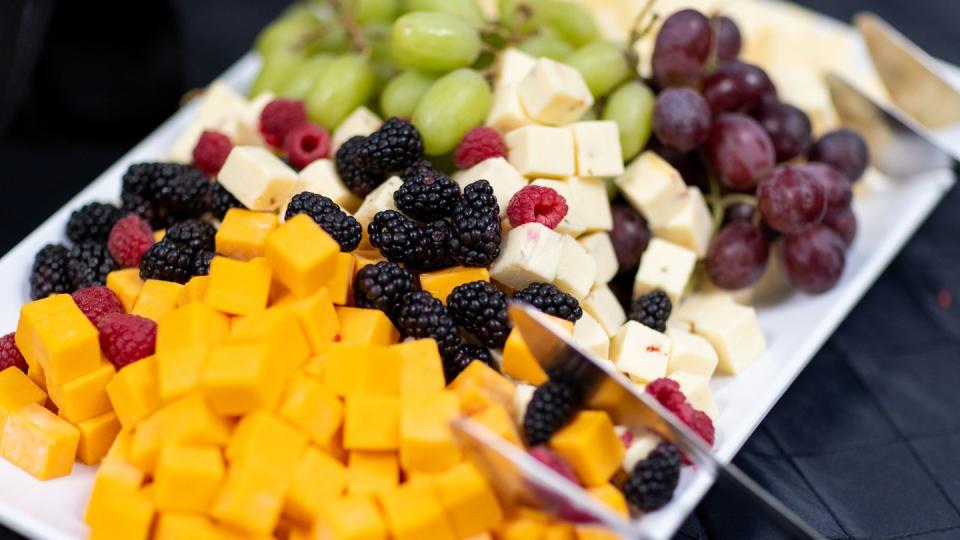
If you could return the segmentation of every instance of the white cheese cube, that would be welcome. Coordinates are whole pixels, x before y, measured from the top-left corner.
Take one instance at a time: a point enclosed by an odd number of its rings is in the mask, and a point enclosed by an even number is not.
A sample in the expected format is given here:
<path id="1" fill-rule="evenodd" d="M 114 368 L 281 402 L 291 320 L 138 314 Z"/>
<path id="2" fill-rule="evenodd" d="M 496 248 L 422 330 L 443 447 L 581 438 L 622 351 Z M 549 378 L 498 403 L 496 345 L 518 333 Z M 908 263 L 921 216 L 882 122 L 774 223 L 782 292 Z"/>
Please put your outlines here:
<path id="1" fill-rule="evenodd" d="M 203 94 L 195 116 L 191 123 L 181 132 L 171 149 L 170 160 L 179 163 L 192 163 L 192 152 L 203 131 L 210 129 L 221 129 L 228 121 L 241 113 L 247 104 L 247 100 L 240 94 L 225 84 L 219 81 L 214 81 Z"/>
<path id="2" fill-rule="evenodd" d="M 681 390 L 692 407 L 705 413 L 712 419 L 716 419 L 719 414 L 719 410 L 716 403 L 709 386 L 709 377 L 698 374 L 680 371 L 669 375 L 669 378 L 675 381 L 679 384 Z"/>
<path id="3" fill-rule="evenodd" d="M 656 228 L 666 225 L 681 209 L 687 193 L 687 187 L 679 173 L 672 166 L 653 151 L 645 151 L 630 164 L 622 175 L 616 179 L 616 183 L 627 200 L 644 215 L 651 227 Z"/>
<path id="4" fill-rule="evenodd" d="M 520 83 L 527 76 L 537 63 L 537 59 L 527 53 L 512 47 L 505 50 L 500 54 L 497 69 L 497 75 L 496 84 L 497 88 L 507 85 Z"/>
<path id="5" fill-rule="evenodd" d="M 397 176 L 392 176 L 383 183 L 368 194 L 353 216 L 360 222 L 363 229 L 364 238 L 366 238 L 367 225 L 371 222 L 376 214 L 385 210 L 397 210 L 394 198 L 394 193 L 403 183 L 401 178 Z"/>
<path id="6" fill-rule="evenodd" d="M 501 133 L 506 133 L 527 125 L 534 124 L 533 120 L 528 117 L 520 102 L 517 83 L 499 86 L 494 92 L 492 105 L 485 121 L 485 125 L 489 126 Z"/>
<path id="7" fill-rule="evenodd" d="M 742 371 L 755 361 L 766 349 L 765 338 L 758 322 L 754 308 L 733 303 L 718 303 L 713 304 L 699 314 L 693 322 L 693 328 L 695 333 L 704 337 L 712 344 L 717 353 L 719 361 L 717 371 L 723 374 L 734 375 Z"/>
<path id="8" fill-rule="evenodd" d="M 294 195 L 305 191 L 319 194 L 328 197 L 348 212 L 352 213 L 356 211 L 363 200 L 349 190 L 338 175 L 334 162 L 330 159 L 318 159 L 300 171 L 298 181 L 293 191 Z"/>
<path id="9" fill-rule="evenodd" d="M 596 278 L 596 283 L 605 285 L 616 276 L 619 267 L 617 257 L 611 240 L 608 233 L 604 232 L 597 232 L 580 237 L 578 241 L 594 259 L 597 271 Z"/>
<path id="10" fill-rule="evenodd" d="M 564 181 L 552 179 L 536 179 L 530 184 L 544 187 L 551 188 L 564 198 L 568 208 L 567 214 L 563 217 L 561 221 L 554 229 L 558 233 L 577 237 L 586 231 L 586 226 L 577 209 L 577 200 L 573 195 L 569 185 Z"/>
<path id="11" fill-rule="evenodd" d="M 574 176 L 566 178 L 566 183 L 570 188 L 572 196 L 576 203 L 576 212 L 585 225 L 588 231 L 610 231 L 613 227 L 612 215 L 605 180 L 601 178 L 583 178 Z"/>
<path id="12" fill-rule="evenodd" d="M 534 282 L 552 283 L 556 275 L 561 260 L 562 246 L 560 234 L 539 223 L 531 222 L 512 229 L 507 235 L 501 247 L 501 254 L 489 269 L 491 277 L 502 284 L 513 289 L 521 289 Z"/>
<path id="13" fill-rule="evenodd" d="M 590 314 L 601 326 L 608 336 L 613 336 L 626 320 L 626 315 L 617 298 L 606 284 L 595 284 L 590 294 L 580 303 L 584 312 Z"/>
<path id="14" fill-rule="evenodd" d="M 660 237 L 687 248 L 696 253 L 699 258 L 704 258 L 708 250 L 713 230 L 713 217 L 701 192 L 698 187 L 689 187 L 678 212 L 663 225 L 653 228 L 654 235 Z"/>
<path id="15" fill-rule="evenodd" d="M 618 329 L 611 342 L 609 356 L 616 363 L 618 368 L 636 382 L 647 384 L 667 375 L 667 367 L 672 346 L 672 338 L 648 327 L 636 321 L 630 320 Z"/>
<path id="16" fill-rule="evenodd" d="M 288 202 L 298 179 L 297 173 L 271 152 L 262 147 L 252 146 L 235 146 L 231 151 L 218 175 L 218 179 L 224 188 L 248 208 L 257 211 L 276 211 Z"/>
<path id="17" fill-rule="evenodd" d="M 565 125 L 577 121 L 593 104 L 594 100 L 581 74 L 574 68 L 547 58 L 540 58 L 535 65 L 519 84 L 520 99 L 528 115 L 539 123 L 557 126 Z"/>
<path id="18" fill-rule="evenodd" d="M 275 95 L 268 91 L 262 93 L 245 105 L 240 113 L 231 118 L 225 123 L 222 131 L 230 138 L 234 145 L 241 145 L 264 146 L 266 142 L 259 128 L 261 114 L 266 105 L 275 99 Z"/>
<path id="19" fill-rule="evenodd" d="M 573 133 L 576 151 L 576 158 L 577 176 L 590 178 L 618 176 L 624 172 L 624 168 L 617 123 L 613 121 L 586 121 L 572 124 L 570 128 Z"/>
<path id="20" fill-rule="evenodd" d="M 631 472 L 637 463 L 647 458 L 651 451 L 652 451 L 663 441 L 655 434 L 650 432 L 646 432 L 639 435 L 635 435 L 633 440 L 629 447 L 627 448 L 622 462 L 624 471 Z"/>
<path id="21" fill-rule="evenodd" d="M 536 387 L 532 385 L 524 383 L 520 383 L 516 385 L 514 395 L 513 408 L 515 416 L 514 419 L 518 425 L 523 425 L 523 419 L 525 415 L 527 407 L 534 394 Z"/>
<path id="22" fill-rule="evenodd" d="M 659 288 L 666 292 L 674 305 L 677 305 L 689 282 L 697 261 L 697 254 L 688 249 L 659 238 L 653 238 L 642 256 L 639 268 L 635 278 L 633 293 L 635 297 Z"/>
<path id="23" fill-rule="evenodd" d="M 695 321 L 699 319 L 704 313 L 716 306 L 736 303 L 732 295 L 726 292 L 717 292 L 705 293 L 699 290 L 683 301 L 679 306 L 675 305 L 671 315 L 671 321 L 675 321 L 678 324 L 685 324 L 689 330 L 692 330 Z"/>
<path id="24" fill-rule="evenodd" d="M 609 354 L 610 339 L 606 332 L 593 316 L 588 313 L 583 313 L 580 319 L 578 319 L 574 325 L 573 338 L 578 344 L 588 351 L 601 358 L 607 358 Z"/>
<path id="25" fill-rule="evenodd" d="M 561 238 L 561 251 L 560 262 L 553 283 L 561 290 L 575 297 L 579 302 L 589 294 L 596 279 L 596 265 L 593 259 L 579 243 L 571 236 L 564 234 Z"/>
<path id="26" fill-rule="evenodd" d="M 331 139 L 331 155 L 334 155 L 341 145 L 354 136 L 367 136 L 379 129 L 383 122 L 381 118 L 364 106 L 361 106 L 356 109 L 341 122 L 334 132 Z"/>
<path id="27" fill-rule="evenodd" d="M 718 356 L 712 345 L 703 337 L 676 327 L 668 327 L 665 333 L 673 339 L 673 346 L 667 368 L 667 373 L 684 372 L 700 375 L 708 378 L 712 376 L 718 363 Z"/>
<path id="28" fill-rule="evenodd" d="M 573 134 L 569 129 L 534 125 L 519 128 L 506 134 L 504 139 L 508 148 L 510 164 L 521 174 L 529 178 L 543 177 L 554 178 L 562 178 L 574 175 L 575 167 Z"/>
<path id="29" fill-rule="evenodd" d="M 483 179 L 489 182 L 497 199 L 501 218 L 506 215 L 506 208 L 514 194 L 527 185 L 528 181 L 505 159 L 501 157 L 496 157 L 485 160 L 464 171 L 457 172 L 453 177 L 462 190 L 475 181 Z"/>

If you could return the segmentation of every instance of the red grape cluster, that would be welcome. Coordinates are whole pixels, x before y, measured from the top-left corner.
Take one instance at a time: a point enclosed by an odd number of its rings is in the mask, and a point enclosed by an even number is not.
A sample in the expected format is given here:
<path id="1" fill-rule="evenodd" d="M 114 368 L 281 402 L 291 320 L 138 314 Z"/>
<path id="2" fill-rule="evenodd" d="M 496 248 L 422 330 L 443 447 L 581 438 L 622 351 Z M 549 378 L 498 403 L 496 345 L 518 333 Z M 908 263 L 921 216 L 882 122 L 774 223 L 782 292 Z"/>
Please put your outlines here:
<path id="1" fill-rule="evenodd" d="M 712 280 L 720 287 L 737 290 L 755 283 L 764 274 L 772 242 L 781 239 L 787 277 L 794 288 L 811 293 L 825 292 L 836 284 L 844 270 L 846 251 L 856 233 L 856 219 L 851 208 L 852 184 L 861 177 L 869 162 L 867 147 L 859 134 L 841 128 L 814 141 L 810 120 L 803 111 L 778 99 L 776 88 L 763 69 L 738 59 L 742 40 L 735 22 L 721 15 L 711 18 L 689 8 L 666 18 L 657 36 L 652 59 L 654 82 L 659 88 L 653 115 L 653 130 L 657 140 L 651 147 L 679 170 L 687 182 L 702 186 L 704 176 L 715 179 L 712 199 L 725 218 L 709 249 L 706 268 Z M 722 204 L 728 200 L 737 200 L 735 205 Z"/>

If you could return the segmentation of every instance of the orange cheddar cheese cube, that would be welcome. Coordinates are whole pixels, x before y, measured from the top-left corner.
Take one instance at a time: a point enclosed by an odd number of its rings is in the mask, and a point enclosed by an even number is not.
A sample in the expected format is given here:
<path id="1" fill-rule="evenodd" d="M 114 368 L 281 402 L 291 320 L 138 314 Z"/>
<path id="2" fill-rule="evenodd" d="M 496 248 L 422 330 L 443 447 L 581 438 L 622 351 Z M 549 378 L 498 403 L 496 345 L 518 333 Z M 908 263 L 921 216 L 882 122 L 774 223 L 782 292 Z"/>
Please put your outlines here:
<path id="1" fill-rule="evenodd" d="M 485 268 L 478 268 L 458 266 L 432 272 L 427 272 L 420 275 L 420 281 L 422 290 L 428 291 L 435 297 L 445 304 L 450 293 L 459 285 L 477 281 L 490 281 L 489 271 Z"/>
<path id="2" fill-rule="evenodd" d="M 399 339 L 399 333 L 385 313 L 379 310 L 350 307 L 338 307 L 336 309 L 340 326 L 340 342 L 347 344 L 380 345 L 385 346 L 396 343 Z"/>
<path id="3" fill-rule="evenodd" d="M 103 516 L 108 515 L 115 500 L 124 498 L 138 493 L 144 480 L 144 473 L 132 465 L 116 461 L 104 461 L 97 471 L 83 519 L 85 523 L 104 522 Z"/>
<path id="4" fill-rule="evenodd" d="M 155 231 L 154 230 L 153 238 L 154 236 L 154 241 L 158 243 L 163 240 L 166 234 L 166 229 L 159 229 Z"/>
<path id="5" fill-rule="evenodd" d="M 111 411 L 76 424 L 80 434 L 78 446 L 77 457 L 81 462 L 87 465 L 94 465 L 100 462 L 107 454 L 121 430 L 119 421 L 115 413 Z"/>
<path id="6" fill-rule="evenodd" d="M 400 423 L 400 453 L 401 465 L 405 471 L 438 472 L 448 469 L 461 460 L 461 451 L 454 439 L 448 423 L 459 415 L 460 404 L 457 394 L 449 391 L 439 392 L 406 398 L 402 401 Z"/>
<path id="7" fill-rule="evenodd" d="M 499 540 L 542 540 L 544 534 L 547 528 L 546 522 L 529 516 L 522 515 L 518 515 L 504 522 L 502 526 L 497 530 L 496 538 Z"/>
<path id="8" fill-rule="evenodd" d="M 487 407 L 473 415 L 472 419 L 498 435 L 507 441 L 518 446 L 522 446 L 518 430 L 511 414 L 507 408 L 499 403 L 491 403 Z"/>
<path id="9" fill-rule="evenodd" d="M 575 527 L 568 523 L 551 523 L 546 529 L 543 534 L 543 540 L 576 540 L 576 536 Z"/>
<path id="10" fill-rule="evenodd" d="M 129 453 L 133 438 L 133 430 L 126 430 L 122 429 L 116 436 L 103 459 L 103 463 L 110 462 L 118 462 L 130 464 L 129 457 Z"/>
<path id="11" fill-rule="evenodd" d="M 309 447 L 302 455 L 295 471 L 294 478 L 289 490 L 283 514 L 301 524 L 310 525 L 320 509 L 321 503 L 327 499 L 339 497 L 345 492 L 348 480 L 347 468 L 337 460 L 316 447 Z"/>
<path id="12" fill-rule="evenodd" d="M 298 428 L 320 447 L 330 444 L 340 427 L 343 419 L 343 406 L 339 398 L 320 382 L 304 375 L 292 378 L 278 410 L 279 416 Z"/>
<path id="13" fill-rule="evenodd" d="M 141 420 L 159 408 L 160 404 L 158 388 L 158 373 L 156 357 L 152 356 L 125 366 L 111 379 L 106 388 L 109 399 L 123 427 L 130 430 Z"/>
<path id="14" fill-rule="evenodd" d="M 177 298 L 177 306 L 182 307 L 195 302 L 202 302 L 204 298 L 210 279 L 208 275 L 204 275 L 193 277 L 185 284 Z"/>
<path id="15" fill-rule="evenodd" d="M 305 297 L 328 283 L 336 272 L 337 256 L 340 251 L 340 245 L 307 215 L 298 214 L 278 227 L 267 236 L 266 243 L 266 257 L 273 269 L 277 278 L 286 288 L 299 297 Z"/>
<path id="16" fill-rule="evenodd" d="M 399 352 L 401 359 L 401 368 L 399 388 L 399 395 L 403 398 L 437 392 L 444 389 L 445 383 L 442 360 L 435 339 L 419 339 L 400 343 L 390 346 L 391 350 Z"/>
<path id="17" fill-rule="evenodd" d="M 194 343 L 173 349 L 158 350 L 155 356 L 157 362 L 158 376 L 158 393 L 161 403 L 168 403 L 199 388 L 200 373 L 211 348 L 205 343 Z"/>
<path id="18" fill-rule="evenodd" d="M 168 351 L 199 343 L 210 345 L 217 345 L 226 338 L 230 330 L 230 326 L 227 316 L 202 303 L 196 302 L 172 310 L 160 317 L 157 330 L 156 349 L 157 353 Z"/>
<path id="19" fill-rule="evenodd" d="M 310 345 L 300 326 L 295 310 L 288 306 L 280 306 L 236 319 L 229 334 L 231 343 L 258 343 L 268 348 L 275 362 L 273 369 L 280 372 L 281 378 L 302 365 L 310 357 Z"/>
<path id="20" fill-rule="evenodd" d="M 503 513 L 496 495 L 484 476 L 473 464 L 464 462 L 433 478 L 434 488 L 459 538 L 466 538 L 499 527 L 503 520 Z"/>
<path id="21" fill-rule="evenodd" d="M 334 393 L 341 397 L 356 394 L 376 394 L 394 396 L 398 394 L 402 367 L 402 358 L 395 348 L 378 346 L 335 343 L 320 357 L 323 367 L 323 381 Z"/>
<path id="22" fill-rule="evenodd" d="M 348 475 L 347 491 L 351 495 L 371 495 L 385 492 L 399 485 L 400 474 L 399 463 L 396 452 L 388 451 L 371 451 L 355 450 L 349 452 L 347 465 Z"/>
<path id="23" fill-rule="evenodd" d="M 51 400 L 57 405 L 59 416 L 76 425 L 81 422 L 88 420 L 112 410 L 112 406 L 106 390 L 107 386 L 116 374 L 116 370 L 111 363 L 104 361 L 94 371 L 64 383 L 55 384 L 51 383 L 48 387 Z"/>
<path id="24" fill-rule="evenodd" d="M 370 496 L 348 496 L 325 501 L 322 505 L 315 523 L 312 537 L 316 540 L 387 540 L 388 536 L 386 524 L 376 502 Z"/>
<path id="25" fill-rule="evenodd" d="M 356 250 L 353 254 L 355 258 L 354 275 L 366 266 L 387 260 L 376 248 L 369 247 L 369 248 Z"/>
<path id="26" fill-rule="evenodd" d="M 312 355 L 318 355 L 325 352 L 339 332 L 340 326 L 333 302 L 327 288 L 322 288 L 314 294 L 304 299 L 295 299 L 288 304 L 290 308 L 296 316 L 301 329 L 309 344 Z"/>
<path id="27" fill-rule="evenodd" d="M 248 261 L 237 261 L 224 257 L 214 257 L 211 263 L 209 275 L 210 279 L 204 297 L 204 303 L 213 308 L 232 315 L 244 315 L 260 311 L 266 308 L 271 286 L 272 269 L 265 259 L 259 258 Z"/>
<path id="28" fill-rule="evenodd" d="M 27 404 L 32 403 L 43 406 L 46 401 L 47 395 L 38 385 L 19 369 L 11 367 L 0 372 L 0 439 L 2 439 L 3 428 L 7 418 L 12 412 Z"/>
<path id="29" fill-rule="evenodd" d="M 337 253 L 335 267 L 333 274 L 325 284 L 325 288 L 328 290 L 332 300 L 336 305 L 343 306 L 348 303 L 352 289 L 354 270 L 356 259 L 352 253 Z"/>
<path id="30" fill-rule="evenodd" d="M 299 454 L 307 444 L 307 437 L 289 424 L 270 412 L 262 411 L 257 411 L 242 418 L 233 433 L 226 448 L 226 457 L 231 463 L 241 461 L 252 456 L 263 455 L 279 455 L 289 459 L 299 458 Z"/>
<path id="31" fill-rule="evenodd" d="M 609 529 L 596 525 L 577 525 L 575 528 L 575 536 L 576 540 L 617 540 L 621 537 Z"/>
<path id="32" fill-rule="evenodd" d="M 146 540 L 149 536 L 152 525 L 156 512 L 152 498 L 141 490 L 122 494 L 107 505 L 93 514 L 88 521 L 90 528 L 89 540 Z"/>
<path id="33" fill-rule="evenodd" d="M 42 368 L 39 364 L 28 364 L 28 369 L 27 374 L 30 379 L 40 388 L 46 392 L 46 378 Z"/>
<path id="34" fill-rule="evenodd" d="M 253 258 L 265 256 L 266 239 L 273 230 L 277 228 L 279 221 L 277 214 L 272 212 L 259 212 L 238 208 L 234 208 L 227 211 L 216 234 L 215 240 L 217 253 L 230 258 L 240 260 L 249 260 Z"/>
<path id="35" fill-rule="evenodd" d="M 166 405 L 162 410 L 162 438 L 164 443 L 171 444 L 213 445 L 220 446 L 226 445 L 231 438 L 233 426 L 231 421 L 217 415 L 206 400 L 202 392 L 196 391 L 185 395 Z"/>
<path id="36" fill-rule="evenodd" d="M 203 513 L 210 508 L 225 474 L 225 468 L 220 448 L 208 446 L 194 446 L 164 445 L 160 450 L 154 477 L 154 495 L 157 508 L 161 511 L 177 511 Z"/>
<path id="37" fill-rule="evenodd" d="M 158 322 L 164 314 L 176 308 L 179 295 L 184 285 L 178 283 L 159 280 L 149 279 L 144 282 L 143 287 L 131 312 L 133 314 L 150 319 Z"/>
<path id="38" fill-rule="evenodd" d="M 153 540 L 227 540 L 227 538 L 207 516 L 180 512 L 164 512 L 158 517 Z"/>
<path id="39" fill-rule="evenodd" d="M 48 383 L 63 383 L 91 372 L 99 367 L 101 360 L 98 334 L 96 329 L 76 305 L 69 295 L 53 295 L 44 299 L 27 303 L 22 307 L 15 337 L 16 344 L 30 366 L 35 364 L 41 367 Z"/>
<path id="40" fill-rule="evenodd" d="M 284 373 L 277 368 L 278 361 L 282 366 L 282 361 L 265 345 L 241 343 L 242 344 L 225 344 L 213 348 L 201 373 L 200 386 L 212 408 L 220 415 L 231 416 L 243 415 L 260 408 L 272 409 L 276 405 L 281 393 Z"/>
<path id="41" fill-rule="evenodd" d="M 134 430 L 128 454 L 129 461 L 143 471 L 145 475 L 152 476 L 155 469 L 159 451 L 162 445 L 163 418 L 163 411 L 157 411 L 139 423 Z"/>
<path id="42" fill-rule="evenodd" d="M 604 411 L 580 411 L 570 423 L 554 434 L 549 443 L 550 447 L 564 458 L 575 470 L 580 480 L 588 487 L 602 486 L 607 483 L 612 475 L 620 466 L 625 451 L 622 442 L 615 432 L 613 423 Z"/>
<path id="43" fill-rule="evenodd" d="M 611 484 L 607 483 L 596 487 L 586 489 L 594 498 L 614 511 L 618 514 L 625 517 L 629 515 L 628 506 L 623 494 L 620 490 Z"/>
<path id="44" fill-rule="evenodd" d="M 548 378 L 545 372 L 530 352 L 518 328 L 513 328 L 503 348 L 502 367 L 504 373 L 515 379 L 538 386 L 546 382 Z"/>
<path id="45" fill-rule="evenodd" d="M 513 407 L 514 397 L 516 387 L 513 383 L 482 361 L 473 361 L 462 371 L 450 385 L 450 389 L 459 395 L 462 413 L 470 415 L 476 413 L 492 403 L 498 403 L 509 409 Z"/>
<path id="46" fill-rule="evenodd" d="M 400 440 L 400 402 L 398 398 L 393 396 L 366 394 L 353 394 L 346 397 L 344 412 L 344 447 L 349 450 L 393 450 L 398 448 Z"/>
<path id="47" fill-rule="evenodd" d="M 76 456 L 80 435 L 79 430 L 40 405 L 32 402 L 12 412 L 7 418 L 0 441 L 0 456 L 41 481 L 70 474 Z"/>
<path id="48" fill-rule="evenodd" d="M 114 292 L 120 300 L 124 311 L 128 313 L 132 311 L 143 287 L 144 283 L 140 276 L 139 268 L 128 268 L 111 272 L 107 275 L 106 282 L 106 286 Z"/>
<path id="49" fill-rule="evenodd" d="M 394 540 L 454 540 L 458 538 L 447 518 L 443 508 L 428 479 L 414 479 L 399 487 L 380 494 L 379 499 L 385 515 L 388 528 Z"/>

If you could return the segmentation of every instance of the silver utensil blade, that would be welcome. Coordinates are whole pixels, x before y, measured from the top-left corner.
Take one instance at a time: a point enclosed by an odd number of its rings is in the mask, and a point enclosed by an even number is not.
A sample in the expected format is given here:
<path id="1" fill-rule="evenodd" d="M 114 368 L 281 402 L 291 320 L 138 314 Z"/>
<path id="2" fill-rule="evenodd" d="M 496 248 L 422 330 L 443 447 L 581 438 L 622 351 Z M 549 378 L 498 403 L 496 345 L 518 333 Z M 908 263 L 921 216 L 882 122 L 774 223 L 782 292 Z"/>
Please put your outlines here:
<path id="1" fill-rule="evenodd" d="M 799 539 L 822 538 L 817 532 L 734 465 L 721 463 L 702 440 L 674 415 L 663 407 L 653 396 L 641 391 L 623 375 L 578 346 L 558 325 L 540 311 L 513 301 L 508 310 L 511 321 L 520 332 L 531 354 L 551 377 L 576 382 L 584 392 L 586 407 L 607 412 L 615 423 L 634 430 L 649 429 L 679 447 L 697 467 L 713 477 L 730 481 L 736 485 L 790 537 Z"/>
<path id="2" fill-rule="evenodd" d="M 956 172 L 960 171 L 960 164 L 955 154 L 936 143 L 923 127 L 901 113 L 879 104 L 842 77 L 830 72 L 825 79 L 834 107 L 843 124 L 857 131 L 866 141 L 869 146 L 872 164 L 880 171 L 892 177 L 903 178 L 937 169 L 950 168 Z"/>
<path id="3" fill-rule="evenodd" d="M 941 76 L 936 61 L 880 17 L 872 13 L 863 12 L 856 15 L 853 20 L 863 37 L 875 68 L 895 104 L 925 127 L 934 129 L 960 123 L 960 92 Z"/>

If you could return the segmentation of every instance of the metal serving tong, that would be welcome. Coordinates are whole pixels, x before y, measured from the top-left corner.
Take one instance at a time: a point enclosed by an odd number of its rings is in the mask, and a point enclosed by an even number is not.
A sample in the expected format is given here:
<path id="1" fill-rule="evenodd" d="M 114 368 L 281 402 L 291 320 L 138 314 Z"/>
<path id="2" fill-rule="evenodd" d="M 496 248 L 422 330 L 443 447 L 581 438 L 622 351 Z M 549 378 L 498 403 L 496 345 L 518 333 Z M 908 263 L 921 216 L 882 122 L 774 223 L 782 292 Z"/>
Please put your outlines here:
<path id="1" fill-rule="evenodd" d="M 650 395 L 640 391 L 625 376 L 610 368 L 577 345 L 545 315 L 535 309 L 513 302 L 509 307 L 510 320 L 520 332 L 533 356 L 550 376 L 580 385 L 588 408 L 606 411 L 615 423 L 637 431 L 649 429 L 679 447 L 699 470 L 738 486 L 776 524 L 787 537 L 799 539 L 822 538 L 817 532 L 734 465 L 721 463 L 699 437 Z M 647 538 L 640 521 L 628 520 L 605 508 L 580 488 L 475 422 L 463 417 L 454 421 L 453 428 L 468 454 L 494 481 L 505 496 L 537 503 L 548 511 L 567 521 L 599 524 L 626 538 Z"/>

